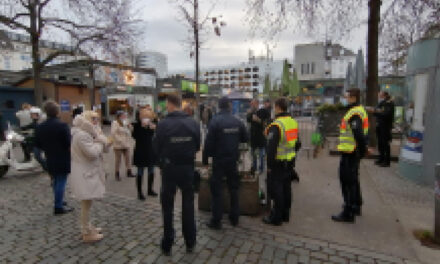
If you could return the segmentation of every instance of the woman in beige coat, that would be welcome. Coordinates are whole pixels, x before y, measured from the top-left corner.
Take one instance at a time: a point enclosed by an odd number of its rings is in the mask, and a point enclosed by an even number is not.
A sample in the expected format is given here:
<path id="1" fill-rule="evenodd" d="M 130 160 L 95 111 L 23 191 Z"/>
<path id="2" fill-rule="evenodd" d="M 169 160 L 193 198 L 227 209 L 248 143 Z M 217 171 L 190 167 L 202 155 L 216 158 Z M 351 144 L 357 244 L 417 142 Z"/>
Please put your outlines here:
<path id="1" fill-rule="evenodd" d="M 73 121 L 71 151 L 72 160 L 71 165 L 71 174 L 69 178 L 72 191 L 75 198 L 81 202 L 81 214 L 80 218 L 82 237 L 84 242 L 94 242 L 102 239 L 101 229 L 95 227 L 90 223 L 89 214 L 93 199 L 103 198 L 105 191 L 105 173 L 103 161 L 103 153 L 110 146 L 111 142 L 104 135 L 99 127 L 99 115 L 95 112 L 86 110 L 83 114 L 76 116 Z"/>
<path id="2" fill-rule="evenodd" d="M 125 163 L 127 171 L 127 177 L 134 177 L 131 172 L 130 155 L 129 151 L 132 144 L 131 132 L 132 128 L 131 124 L 128 122 L 126 113 L 122 111 L 118 111 L 116 115 L 116 120 L 113 121 L 111 127 L 111 136 L 114 143 L 113 147 L 115 155 L 115 177 L 117 181 L 120 181 L 120 177 L 119 172 L 120 168 L 121 156 L 124 156 Z"/>

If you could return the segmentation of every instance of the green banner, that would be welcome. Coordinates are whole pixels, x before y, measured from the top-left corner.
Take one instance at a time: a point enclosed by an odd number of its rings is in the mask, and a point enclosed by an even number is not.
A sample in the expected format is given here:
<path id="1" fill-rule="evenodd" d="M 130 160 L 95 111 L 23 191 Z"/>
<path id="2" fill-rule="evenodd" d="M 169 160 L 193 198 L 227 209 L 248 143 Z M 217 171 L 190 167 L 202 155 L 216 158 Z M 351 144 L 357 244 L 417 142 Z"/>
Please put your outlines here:
<path id="1" fill-rule="evenodd" d="M 196 89 L 196 85 L 195 82 L 193 82 L 186 80 L 182 80 L 181 83 L 181 87 L 182 91 L 191 92 L 193 92 L 194 93 Z M 199 84 L 200 88 L 199 93 L 203 93 L 204 94 L 208 93 L 209 89 L 207 84 Z"/>

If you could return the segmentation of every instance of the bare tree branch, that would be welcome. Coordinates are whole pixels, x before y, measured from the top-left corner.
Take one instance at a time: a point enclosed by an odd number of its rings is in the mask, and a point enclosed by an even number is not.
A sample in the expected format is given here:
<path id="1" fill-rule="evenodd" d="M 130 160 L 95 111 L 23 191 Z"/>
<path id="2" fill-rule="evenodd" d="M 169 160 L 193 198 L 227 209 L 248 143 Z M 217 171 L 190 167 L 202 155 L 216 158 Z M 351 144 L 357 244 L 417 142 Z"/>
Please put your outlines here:
<path id="1" fill-rule="evenodd" d="M 30 33 L 30 27 L 26 26 L 23 24 L 19 22 L 18 22 L 14 19 L 9 18 L 3 15 L 0 15 L 0 23 L 5 25 L 13 29 L 22 29 Z"/>

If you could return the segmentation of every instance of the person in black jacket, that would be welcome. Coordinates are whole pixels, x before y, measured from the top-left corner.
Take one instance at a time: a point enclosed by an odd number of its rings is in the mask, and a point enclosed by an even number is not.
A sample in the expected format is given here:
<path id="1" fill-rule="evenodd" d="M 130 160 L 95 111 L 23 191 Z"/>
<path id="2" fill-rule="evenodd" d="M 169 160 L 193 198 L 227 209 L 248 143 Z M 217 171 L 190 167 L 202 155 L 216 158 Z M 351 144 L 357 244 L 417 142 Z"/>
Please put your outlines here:
<path id="1" fill-rule="evenodd" d="M 137 172 L 136 183 L 139 200 L 146 200 L 142 190 L 144 169 L 148 167 L 148 190 L 147 194 L 154 197 L 158 194 L 153 190 L 155 157 L 153 149 L 152 142 L 156 127 L 157 121 L 154 114 L 151 110 L 143 109 L 136 113 L 136 122 L 133 127 L 132 135 L 135 141 L 135 145 L 133 157 L 133 163 L 137 168 Z"/>
<path id="2" fill-rule="evenodd" d="M 187 252 L 192 252 L 196 242 L 196 232 L 194 214 L 194 195 L 193 184 L 195 157 L 196 153 L 200 148 L 200 126 L 195 120 L 180 110 L 181 106 L 181 98 L 175 95 L 169 95 L 167 98 L 167 107 L 168 115 L 159 122 L 153 142 L 153 147 L 155 152 L 158 157 L 162 175 L 161 200 L 164 229 L 164 234 L 161 244 L 161 250 L 166 255 L 170 255 L 175 235 L 173 227 L 173 218 L 174 200 L 177 186 L 181 190 L 182 196 L 182 229 L 187 250 Z"/>
<path id="3" fill-rule="evenodd" d="M 223 180 L 225 177 L 230 195 L 230 205 L 229 220 L 234 227 L 238 224 L 239 216 L 239 206 L 238 193 L 240 181 L 238 173 L 237 164 L 239 157 L 239 143 L 247 143 L 248 137 L 244 124 L 231 114 L 231 103 L 228 98 L 224 97 L 219 100 L 219 105 L 220 113 L 213 117 L 209 125 L 207 137 L 205 143 L 203 157 L 203 164 L 208 165 L 208 157 L 213 157 L 212 172 L 210 179 L 210 185 L 212 197 L 212 217 L 207 226 L 212 229 L 221 229 L 221 222 L 223 211 L 223 198 L 222 192 Z"/>
<path id="4" fill-rule="evenodd" d="M 344 203 L 342 212 L 331 217 L 333 221 L 342 222 L 355 222 L 355 215 L 360 216 L 361 214 L 362 199 L 359 178 L 359 167 L 360 161 L 367 153 L 367 136 L 366 128 L 368 128 L 368 119 L 367 114 L 364 109 L 360 104 L 360 90 L 354 88 L 347 91 L 343 100 L 343 102 L 346 107 L 347 112 L 341 123 L 340 140 L 338 147 L 341 157 L 339 169 L 340 184 Z M 350 140 L 345 139 L 350 137 Z"/>
<path id="5" fill-rule="evenodd" d="M 390 143 L 392 139 L 392 130 L 394 119 L 395 108 L 394 103 L 389 93 L 385 91 L 381 91 L 378 95 L 379 101 L 378 106 L 370 112 L 372 112 L 376 118 L 376 134 L 378 142 L 379 158 L 375 163 L 377 165 L 383 167 L 390 167 L 390 160 L 391 156 L 390 151 Z"/>
<path id="6" fill-rule="evenodd" d="M 280 97 L 275 102 L 275 111 L 276 117 L 275 121 L 268 126 L 266 130 L 267 134 L 267 181 L 269 197 L 274 201 L 274 205 L 269 215 L 263 218 L 263 223 L 274 225 L 280 225 L 284 222 L 289 222 L 292 196 L 291 183 L 294 177 L 295 157 L 301 143 L 299 139 L 297 122 L 292 118 L 288 112 L 288 99 Z M 290 141 L 294 139 L 295 143 L 289 151 L 290 155 L 294 157 L 290 159 L 280 159 L 278 151 L 282 148 L 285 148 L 287 142 L 285 138 L 288 132 L 292 137 Z M 278 125 L 281 120 L 287 120 L 288 123 L 297 125 L 296 131 L 292 130 L 286 131 L 286 127 Z"/>
<path id="7" fill-rule="evenodd" d="M 250 102 L 251 108 L 248 112 L 247 117 L 247 121 L 250 125 L 250 141 L 252 156 L 252 165 L 251 170 L 253 174 L 257 169 L 257 157 L 259 154 L 260 161 L 259 172 L 263 174 L 264 168 L 264 161 L 265 153 L 266 139 L 264 135 L 264 129 L 268 124 L 269 119 L 270 121 L 270 113 L 264 108 L 258 109 L 258 100 L 255 99 Z"/>
<path id="8" fill-rule="evenodd" d="M 62 122 L 58 119 L 59 111 L 60 113 L 59 105 L 53 101 L 47 101 L 44 106 L 44 111 L 46 112 L 48 119 L 39 125 L 37 127 L 35 133 L 35 143 L 36 147 L 44 151 L 46 158 L 46 162 L 47 170 L 53 180 L 54 202 L 54 214 L 59 215 L 67 213 L 73 210 L 73 208 L 64 207 L 64 193 L 68 174 L 71 172 L 71 151 L 70 153 L 71 135 L 70 130 L 67 124 Z"/>

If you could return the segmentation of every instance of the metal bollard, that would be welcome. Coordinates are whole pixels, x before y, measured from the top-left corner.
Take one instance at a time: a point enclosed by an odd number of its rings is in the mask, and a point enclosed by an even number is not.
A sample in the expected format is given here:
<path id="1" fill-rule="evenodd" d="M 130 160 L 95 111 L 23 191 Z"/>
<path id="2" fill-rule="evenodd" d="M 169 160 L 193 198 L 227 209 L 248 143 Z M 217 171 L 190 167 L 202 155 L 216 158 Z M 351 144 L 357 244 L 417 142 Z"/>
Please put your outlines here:
<path id="1" fill-rule="evenodd" d="M 436 241 L 440 243 L 440 163 L 437 163 L 435 169 L 435 196 L 435 217 L 434 236 Z"/>

